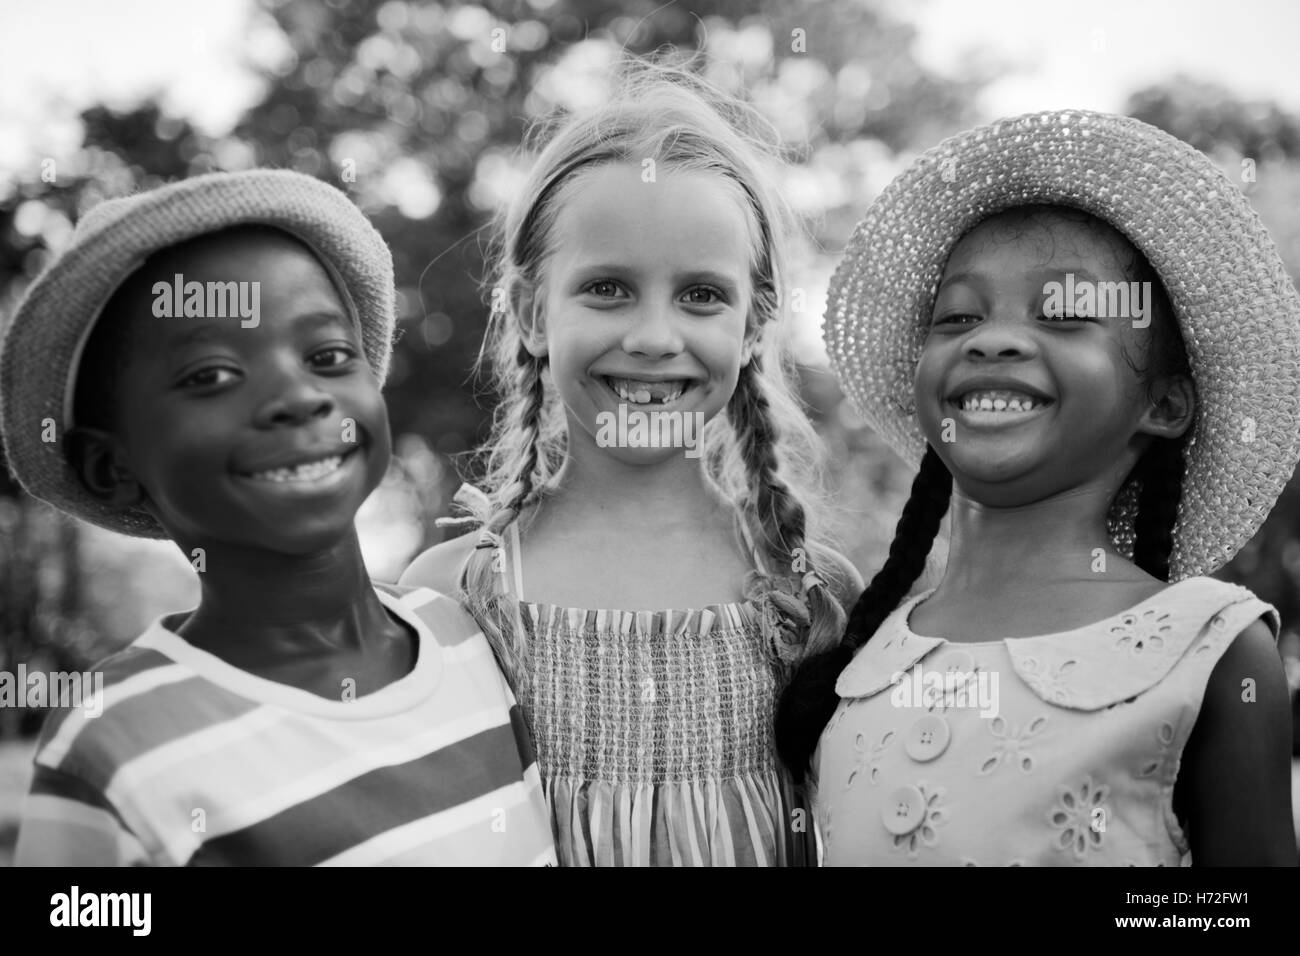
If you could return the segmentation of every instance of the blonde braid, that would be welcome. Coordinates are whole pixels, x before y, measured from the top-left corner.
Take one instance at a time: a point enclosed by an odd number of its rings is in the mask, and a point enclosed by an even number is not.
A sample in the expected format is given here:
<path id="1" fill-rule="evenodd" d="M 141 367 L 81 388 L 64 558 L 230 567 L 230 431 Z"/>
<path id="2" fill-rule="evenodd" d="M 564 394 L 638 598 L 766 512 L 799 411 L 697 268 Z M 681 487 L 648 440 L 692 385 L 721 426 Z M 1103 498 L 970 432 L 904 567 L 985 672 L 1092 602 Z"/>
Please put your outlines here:
<path id="1" fill-rule="evenodd" d="M 778 452 L 780 438 L 761 372 L 761 358 L 757 353 L 741 371 L 737 386 L 728 406 L 728 415 L 736 435 L 749 486 L 743 505 L 746 519 L 761 532 L 765 549 L 787 573 L 801 577 L 801 590 L 807 600 L 808 632 L 803 651 L 805 655 L 834 647 L 842 638 L 846 621 L 843 608 L 817 570 L 806 539 L 806 509 L 797 495 L 781 476 Z"/>
<path id="2" fill-rule="evenodd" d="M 503 594 L 496 586 L 495 578 L 504 555 L 503 533 L 535 495 L 545 391 L 542 373 L 545 360 L 534 358 L 520 341 L 516 356 L 517 369 L 510 388 L 512 399 L 509 405 L 516 415 L 509 446 L 518 450 L 511 469 L 512 481 L 493 496 L 491 510 L 483 516 L 478 542 L 466 568 L 464 596 L 500 661 L 518 696 L 520 686 L 527 678 L 525 640 L 517 625 L 517 602 L 523 596 Z"/>

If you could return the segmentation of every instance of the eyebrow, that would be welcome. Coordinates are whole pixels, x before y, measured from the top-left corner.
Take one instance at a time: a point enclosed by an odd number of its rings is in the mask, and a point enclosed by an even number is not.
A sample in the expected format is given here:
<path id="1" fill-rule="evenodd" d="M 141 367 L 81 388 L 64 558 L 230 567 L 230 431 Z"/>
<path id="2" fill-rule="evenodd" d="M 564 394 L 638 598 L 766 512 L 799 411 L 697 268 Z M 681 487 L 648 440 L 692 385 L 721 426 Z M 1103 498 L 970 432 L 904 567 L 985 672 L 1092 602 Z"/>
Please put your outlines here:
<path id="1" fill-rule="evenodd" d="M 223 339 L 227 330 L 222 326 L 229 326 L 232 330 L 242 331 L 238 317 L 233 318 L 209 320 L 187 331 L 171 341 L 168 345 L 168 353 L 173 354 L 191 346 L 209 341 Z M 347 314 L 340 310 L 316 310 L 293 317 L 290 321 L 296 326 L 311 331 L 331 325 L 337 325 L 355 331 L 355 325 Z"/>
<path id="2" fill-rule="evenodd" d="M 337 324 L 355 330 L 355 324 L 347 312 L 342 310 L 316 310 L 293 317 L 290 321 L 297 326 L 308 326 L 313 329 L 332 324 Z"/>
<path id="3" fill-rule="evenodd" d="M 706 282 L 718 285 L 735 285 L 739 278 L 720 271 L 708 269 L 690 269 L 673 274 L 675 282 Z M 638 268 L 634 265 L 606 263 L 594 263 L 590 264 L 578 264 L 574 271 L 584 275 L 606 273 L 613 275 L 638 274 Z"/>
<path id="4" fill-rule="evenodd" d="M 1048 281 L 1058 281 L 1068 274 L 1073 274 L 1077 280 L 1087 281 L 1095 283 L 1100 281 L 1096 275 L 1086 268 L 1079 266 L 1070 266 L 1065 268 L 1055 269 L 1042 269 L 1030 274 L 1044 280 L 1044 284 Z M 950 285 L 961 282 L 966 283 L 986 281 L 992 277 L 991 273 L 972 271 L 968 270 L 950 275 L 943 279 L 938 287 L 939 291 Z"/>
<path id="5" fill-rule="evenodd" d="M 704 282 L 720 285 L 734 285 L 738 279 L 723 273 L 711 270 L 693 270 L 682 275 L 681 279 L 685 281 Z"/>
<path id="6" fill-rule="evenodd" d="M 218 323 L 222 319 L 217 321 L 211 321 L 193 328 L 180 335 L 168 343 L 168 353 L 174 353 L 180 351 L 190 346 L 223 337 L 224 332 Z M 235 319 L 235 328 L 239 328 L 238 319 Z"/>
<path id="7" fill-rule="evenodd" d="M 940 281 L 937 291 L 941 291 L 948 286 L 960 283 L 969 283 L 983 278 L 982 275 L 967 271 L 953 274 L 945 277 Z"/>

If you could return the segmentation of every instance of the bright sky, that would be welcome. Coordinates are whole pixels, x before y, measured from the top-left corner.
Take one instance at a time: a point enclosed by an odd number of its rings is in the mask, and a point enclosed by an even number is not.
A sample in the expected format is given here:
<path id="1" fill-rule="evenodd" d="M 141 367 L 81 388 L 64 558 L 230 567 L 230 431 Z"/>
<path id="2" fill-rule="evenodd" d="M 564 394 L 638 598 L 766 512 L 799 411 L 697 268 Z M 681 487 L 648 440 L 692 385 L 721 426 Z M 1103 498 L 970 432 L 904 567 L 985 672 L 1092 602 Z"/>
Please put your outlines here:
<path id="1" fill-rule="evenodd" d="M 952 70 L 965 55 L 979 54 L 1014 68 L 988 90 L 981 103 L 990 117 L 1042 108 L 1079 107 L 1118 111 L 1131 89 L 1180 71 L 1221 82 L 1244 95 L 1272 99 L 1300 112 L 1300 68 L 1296 67 L 1300 35 L 1300 3 L 1290 0 L 1087 0 L 1066 3 L 1037 0 L 887 0 L 899 15 L 914 20 L 919 28 L 918 56 L 938 71 Z M 75 147 L 76 127 L 65 120 L 96 97 L 121 105 L 161 90 L 165 105 L 214 133 L 224 132 L 258 95 L 258 86 L 240 65 L 241 57 L 264 61 L 278 53 L 274 30 L 246 31 L 246 24 L 267 22 L 250 0 L 205 0 L 201 4 L 168 0 L 0 0 L 0 176 L 37 156 L 60 155 Z"/>
<path id="2" fill-rule="evenodd" d="M 925 0 L 896 5 L 901 15 L 912 18 L 919 28 L 917 55 L 931 68 L 945 72 L 967 53 L 982 49 L 1016 70 L 987 89 L 982 101 L 989 118 L 1043 109 L 1078 108 L 1119 111 L 1131 91 L 1179 73 L 1220 83 L 1249 98 L 1271 99 L 1294 111 L 1300 111 L 1300 3 L 1292 0 L 1084 0 L 1072 3 L 1059 0 Z"/>

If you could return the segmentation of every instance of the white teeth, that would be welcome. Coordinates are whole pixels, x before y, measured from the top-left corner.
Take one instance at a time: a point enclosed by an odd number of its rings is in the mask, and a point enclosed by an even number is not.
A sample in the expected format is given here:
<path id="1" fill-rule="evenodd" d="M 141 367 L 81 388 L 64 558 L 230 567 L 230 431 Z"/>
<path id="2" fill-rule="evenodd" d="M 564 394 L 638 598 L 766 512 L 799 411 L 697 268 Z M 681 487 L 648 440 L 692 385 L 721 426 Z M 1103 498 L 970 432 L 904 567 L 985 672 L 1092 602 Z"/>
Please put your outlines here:
<path id="1" fill-rule="evenodd" d="M 653 389 L 656 383 L 627 383 L 622 380 L 608 379 L 611 386 L 620 397 L 626 402 L 640 405 L 653 403 L 662 404 L 668 404 L 680 397 L 684 390 L 684 384 L 679 382 L 671 386 L 671 391 L 661 394 L 657 401 Z"/>
<path id="2" fill-rule="evenodd" d="M 306 481 L 317 480 L 334 472 L 341 466 L 343 456 L 333 456 L 328 458 L 302 464 L 293 468 L 280 468 L 254 473 L 250 477 L 256 480 L 279 482 Z"/>
<path id="3" fill-rule="evenodd" d="M 1019 392 L 1003 391 L 970 392 L 961 399 L 962 409 L 968 411 L 1025 412 L 1033 410 L 1040 406 L 1040 402 L 1029 396 Z"/>

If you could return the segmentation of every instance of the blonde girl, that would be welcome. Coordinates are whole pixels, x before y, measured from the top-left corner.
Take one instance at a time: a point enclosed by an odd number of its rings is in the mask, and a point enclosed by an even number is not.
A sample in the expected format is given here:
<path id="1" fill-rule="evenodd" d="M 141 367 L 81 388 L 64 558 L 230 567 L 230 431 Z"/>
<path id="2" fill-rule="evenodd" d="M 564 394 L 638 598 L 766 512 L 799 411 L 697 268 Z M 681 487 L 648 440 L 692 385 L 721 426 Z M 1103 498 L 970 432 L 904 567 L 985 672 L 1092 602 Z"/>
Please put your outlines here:
<path id="1" fill-rule="evenodd" d="M 610 102 L 590 114 L 569 119 L 550 139 L 506 219 L 492 287 L 501 290 L 482 351 L 500 396 L 486 458 L 485 492 L 466 496 L 481 530 L 420 555 L 402 580 L 462 594 L 498 649 L 534 733 L 562 865 L 793 865 L 812 861 L 812 824 L 775 755 L 772 724 L 775 699 L 791 667 L 805 651 L 835 645 L 844 627 L 841 600 L 857 593 L 857 572 L 821 542 L 814 482 L 821 447 L 794 394 L 789 358 L 783 346 L 785 257 L 794 222 L 771 181 L 776 154 L 753 111 L 686 72 L 641 64 L 629 67 Z"/>

